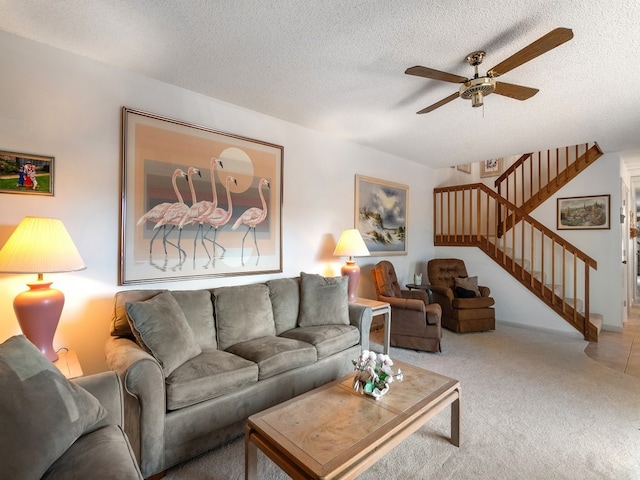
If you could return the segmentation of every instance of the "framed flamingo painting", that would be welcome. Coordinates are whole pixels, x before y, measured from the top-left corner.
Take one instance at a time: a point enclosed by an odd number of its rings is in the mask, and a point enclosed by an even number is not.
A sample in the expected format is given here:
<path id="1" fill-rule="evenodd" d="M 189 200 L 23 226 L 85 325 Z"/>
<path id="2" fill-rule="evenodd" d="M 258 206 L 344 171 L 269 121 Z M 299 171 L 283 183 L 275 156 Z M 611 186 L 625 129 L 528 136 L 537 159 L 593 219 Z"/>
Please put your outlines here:
<path id="1" fill-rule="evenodd" d="M 208 277 L 273 273 L 282 271 L 282 227 L 281 223 L 283 147 L 276 145 L 124 107 L 122 111 L 122 180 L 120 250 L 120 284 L 172 281 Z"/>

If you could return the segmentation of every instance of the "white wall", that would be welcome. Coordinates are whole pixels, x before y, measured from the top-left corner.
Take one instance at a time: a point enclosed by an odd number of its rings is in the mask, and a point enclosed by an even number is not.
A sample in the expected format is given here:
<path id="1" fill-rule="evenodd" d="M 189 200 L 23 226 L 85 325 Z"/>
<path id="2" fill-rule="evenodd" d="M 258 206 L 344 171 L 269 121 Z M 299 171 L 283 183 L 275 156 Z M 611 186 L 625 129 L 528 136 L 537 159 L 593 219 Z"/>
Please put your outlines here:
<path id="1" fill-rule="evenodd" d="M 402 282 L 409 281 L 416 270 L 426 273 L 426 259 L 433 257 L 432 208 L 433 169 L 350 143 L 239 107 L 104 65 L 0 32 L 0 63 L 3 67 L 0 101 L 0 149 L 55 156 L 55 197 L 0 194 L 0 246 L 4 243 L 20 220 L 26 215 L 59 217 L 63 220 L 87 266 L 85 271 L 49 276 L 55 286 L 66 294 L 66 303 L 54 342 L 55 348 L 68 347 L 77 351 L 86 374 L 104 370 L 104 344 L 108 334 L 114 292 L 124 287 L 118 287 L 120 183 L 120 109 L 125 106 L 284 146 L 283 223 L 283 274 L 218 278 L 144 285 L 143 288 L 187 289 L 256 282 L 275 277 L 299 275 L 300 271 L 337 275 L 344 259 L 332 257 L 333 246 L 344 228 L 352 228 L 354 223 L 354 175 L 360 174 L 408 185 L 410 189 L 408 239 L 409 255 L 390 257 Z M 12 308 L 13 297 L 23 289 L 32 276 L 0 274 L 0 341 L 20 332 Z M 363 270 L 359 291 L 360 296 L 375 296 L 369 275 L 372 266 L 385 257 L 370 257 L 357 260 Z"/>

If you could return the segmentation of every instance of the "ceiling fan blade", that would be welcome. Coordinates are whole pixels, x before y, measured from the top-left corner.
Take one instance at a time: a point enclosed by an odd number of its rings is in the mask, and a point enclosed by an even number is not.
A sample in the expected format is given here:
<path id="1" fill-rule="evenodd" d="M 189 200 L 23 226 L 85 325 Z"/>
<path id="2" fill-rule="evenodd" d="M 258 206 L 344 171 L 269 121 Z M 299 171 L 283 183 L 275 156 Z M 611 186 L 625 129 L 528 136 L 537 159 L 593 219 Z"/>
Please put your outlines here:
<path id="1" fill-rule="evenodd" d="M 453 94 L 436 103 L 417 112 L 417 114 L 421 114 L 428 113 L 450 102 L 459 97 L 459 92 L 457 92 Z"/>
<path id="2" fill-rule="evenodd" d="M 447 82 L 456 83 L 465 83 L 468 79 L 464 77 L 450 73 L 444 72 L 421 66 L 415 66 L 408 68 L 405 72 L 406 74 L 418 76 Z"/>
<path id="3" fill-rule="evenodd" d="M 487 75 L 494 78 L 499 76 L 535 58 L 568 41 L 573 38 L 573 33 L 571 29 L 565 28 L 556 28 L 550 32 L 514 54 L 488 71 Z"/>
<path id="4" fill-rule="evenodd" d="M 496 82 L 495 87 L 494 93 L 519 100 L 526 100 L 538 93 L 538 89 L 517 85 L 501 82 Z"/>

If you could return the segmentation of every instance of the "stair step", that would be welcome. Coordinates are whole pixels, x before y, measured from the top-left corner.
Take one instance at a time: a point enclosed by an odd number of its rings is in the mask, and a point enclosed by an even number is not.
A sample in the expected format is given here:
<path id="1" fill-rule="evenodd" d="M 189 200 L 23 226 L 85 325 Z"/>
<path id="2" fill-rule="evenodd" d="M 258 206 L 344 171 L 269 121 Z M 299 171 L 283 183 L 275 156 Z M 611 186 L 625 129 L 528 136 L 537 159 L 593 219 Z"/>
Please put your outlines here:
<path id="1" fill-rule="evenodd" d="M 568 305 L 576 309 L 580 313 L 582 313 L 584 308 L 584 303 L 582 299 L 576 299 L 576 304 L 574 307 L 574 301 L 573 297 L 565 297 L 564 300 Z M 553 289 L 555 295 L 561 297 L 562 297 L 562 289 L 561 285 L 557 285 L 554 287 L 550 284 L 546 284 L 545 286 L 550 289 Z"/>
<path id="2" fill-rule="evenodd" d="M 589 322 L 596 327 L 598 334 L 601 332 L 603 323 L 603 315 L 596 313 L 590 313 L 589 318 Z"/>

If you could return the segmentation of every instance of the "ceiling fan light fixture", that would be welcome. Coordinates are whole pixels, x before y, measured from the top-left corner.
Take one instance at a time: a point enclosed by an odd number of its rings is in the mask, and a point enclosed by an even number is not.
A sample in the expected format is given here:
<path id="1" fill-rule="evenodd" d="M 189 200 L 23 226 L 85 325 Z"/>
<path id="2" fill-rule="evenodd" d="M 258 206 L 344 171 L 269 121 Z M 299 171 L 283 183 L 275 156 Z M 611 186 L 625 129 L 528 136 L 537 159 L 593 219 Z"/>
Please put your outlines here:
<path id="1" fill-rule="evenodd" d="M 483 94 L 481 91 L 477 91 L 479 92 L 474 93 L 471 98 L 472 102 L 472 107 L 474 108 L 479 107 L 483 105 Z"/>
<path id="2" fill-rule="evenodd" d="M 496 83 L 494 79 L 487 77 L 478 77 L 470 80 L 461 86 L 459 96 L 464 99 L 472 99 L 472 107 L 479 107 L 483 105 L 483 98 L 488 95 L 494 92 Z"/>

